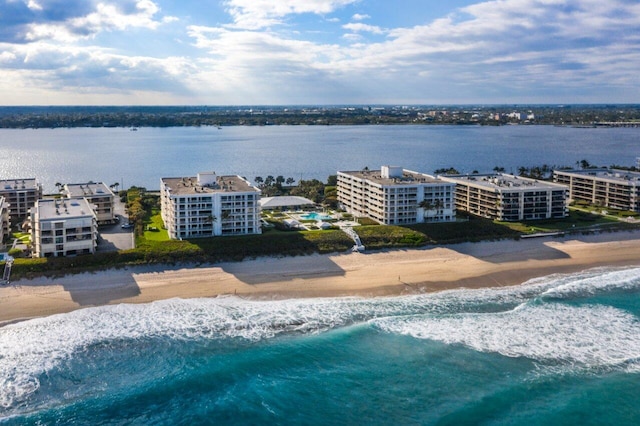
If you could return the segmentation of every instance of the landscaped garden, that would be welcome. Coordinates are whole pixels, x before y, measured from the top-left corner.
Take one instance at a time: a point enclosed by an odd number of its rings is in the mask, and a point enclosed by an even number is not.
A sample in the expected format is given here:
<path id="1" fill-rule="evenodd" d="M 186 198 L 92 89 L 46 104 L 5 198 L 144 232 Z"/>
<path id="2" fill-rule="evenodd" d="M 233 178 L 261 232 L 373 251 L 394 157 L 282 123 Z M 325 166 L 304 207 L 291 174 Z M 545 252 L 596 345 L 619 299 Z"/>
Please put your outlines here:
<path id="1" fill-rule="evenodd" d="M 271 226 L 263 226 L 263 234 L 189 239 L 182 241 L 170 240 L 161 218 L 157 196 L 152 196 L 141 191 L 129 195 L 129 217 L 135 225 L 136 248 L 117 252 L 107 252 L 84 256 L 35 259 L 16 259 L 13 269 L 13 279 L 34 275 L 74 273 L 140 264 L 211 263 L 226 261 L 236 261 L 263 256 L 293 256 L 317 253 L 346 252 L 354 246 L 353 240 L 339 229 L 304 231 L 287 228 L 282 222 L 289 217 L 285 213 L 276 211 L 263 214 L 263 220 Z M 595 212 L 572 209 L 568 218 L 560 220 L 543 220 L 515 223 L 497 222 L 472 216 L 465 220 L 454 222 L 417 224 L 408 226 L 381 225 L 370 219 L 358 217 L 357 233 L 367 250 L 390 248 L 417 247 L 488 240 L 517 239 L 523 234 L 542 232 L 592 232 L 596 230 L 613 230 L 638 229 L 639 225 L 620 222 L 611 215 L 604 216 Z M 28 233 L 14 236 L 22 240 L 28 238 Z M 342 214 L 342 219 L 353 220 L 351 215 Z M 459 217 L 467 217 L 462 212 Z"/>

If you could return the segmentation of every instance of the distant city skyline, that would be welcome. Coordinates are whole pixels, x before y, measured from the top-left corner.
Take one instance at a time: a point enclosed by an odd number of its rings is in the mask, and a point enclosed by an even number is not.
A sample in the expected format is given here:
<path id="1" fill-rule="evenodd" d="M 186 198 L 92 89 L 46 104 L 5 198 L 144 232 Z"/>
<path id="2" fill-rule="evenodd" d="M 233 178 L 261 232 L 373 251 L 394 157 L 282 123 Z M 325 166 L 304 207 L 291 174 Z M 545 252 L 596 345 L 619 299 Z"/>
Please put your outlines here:
<path id="1" fill-rule="evenodd" d="M 639 103 L 640 89 L 636 71 L 640 69 L 640 2 L 625 0 L 536 0 L 453 1 L 317 0 L 225 0 L 218 1 L 116 0 L 0 0 L 0 105 L 188 105 L 459 104 Z"/>

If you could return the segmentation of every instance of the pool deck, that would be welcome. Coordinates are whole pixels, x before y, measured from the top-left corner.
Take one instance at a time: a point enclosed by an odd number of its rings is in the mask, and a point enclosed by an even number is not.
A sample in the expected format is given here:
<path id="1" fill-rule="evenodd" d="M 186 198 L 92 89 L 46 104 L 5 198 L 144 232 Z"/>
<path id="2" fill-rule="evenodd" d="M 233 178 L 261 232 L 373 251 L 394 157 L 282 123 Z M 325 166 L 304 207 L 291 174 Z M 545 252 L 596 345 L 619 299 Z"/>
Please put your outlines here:
<path id="1" fill-rule="evenodd" d="M 353 220 L 344 220 L 340 219 L 342 213 L 323 213 L 315 212 L 317 214 L 327 217 L 331 218 L 329 223 L 333 225 L 341 228 L 346 227 L 353 227 L 360 226 L 360 224 Z M 326 222 L 322 219 L 313 219 L 302 217 L 314 212 L 294 211 L 286 211 L 285 214 L 291 219 L 301 222 L 299 228 L 305 230 L 310 230 L 307 225 L 311 225 L 308 223 L 302 223 L 302 221 L 307 221 L 312 220 L 316 222 Z"/>

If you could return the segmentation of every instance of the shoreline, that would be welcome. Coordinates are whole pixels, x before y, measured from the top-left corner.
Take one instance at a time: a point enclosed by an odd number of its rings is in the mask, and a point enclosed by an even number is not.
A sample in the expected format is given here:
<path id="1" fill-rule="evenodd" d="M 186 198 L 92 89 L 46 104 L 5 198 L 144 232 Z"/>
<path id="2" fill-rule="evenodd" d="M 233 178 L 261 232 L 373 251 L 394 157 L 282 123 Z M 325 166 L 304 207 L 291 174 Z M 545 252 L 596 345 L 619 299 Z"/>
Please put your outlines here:
<path id="1" fill-rule="evenodd" d="M 640 266 L 640 230 L 613 233 L 555 238 L 548 237 L 516 241 L 512 240 L 471 243 L 413 249 L 397 249 L 363 253 L 347 253 L 276 258 L 272 257 L 211 265 L 169 266 L 165 265 L 139 266 L 51 278 L 22 279 L 0 288 L 0 326 L 28 319 L 62 313 L 89 307 L 123 303 L 143 303 L 172 298 L 193 298 L 235 295 L 252 300 L 274 300 L 294 298 L 358 296 L 373 297 L 413 294 L 463 288 L 483 288 L 518 285 L 534 278 L 560 273 L 565 274 L 602 266 Z"/>

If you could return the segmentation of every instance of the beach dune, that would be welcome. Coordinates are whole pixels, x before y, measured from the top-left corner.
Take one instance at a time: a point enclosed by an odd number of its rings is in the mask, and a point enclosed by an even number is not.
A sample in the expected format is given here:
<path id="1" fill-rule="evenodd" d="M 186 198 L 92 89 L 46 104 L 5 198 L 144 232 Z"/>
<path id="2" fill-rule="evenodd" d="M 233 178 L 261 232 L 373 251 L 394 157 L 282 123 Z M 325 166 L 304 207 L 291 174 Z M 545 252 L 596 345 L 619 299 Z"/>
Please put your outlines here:
<path id="1" fill-rule="evenodd" d="M 521 284 L 532 278 L 558 273 L 569 273 L 599 266 L 640 266 L 640 231 L 556 238 L 545 237 L 516 241 L 511 240 L 462 244 L 414 249 L 292 257 L 268 257 L 240 262 L 193 266 L 140 266 L 52 278 L 24 279 L 0 288 L 0 325 L 19 320 L 67 312 L 84 307 L 123 303 L 144 303 L 162 299 L 208 297 L 229 294 L 255 299 L 276 299 L 300 297 L 330 297 L 354 295 L 368 297 L 439 291 L 447 289 L 491 287 Z"/>

